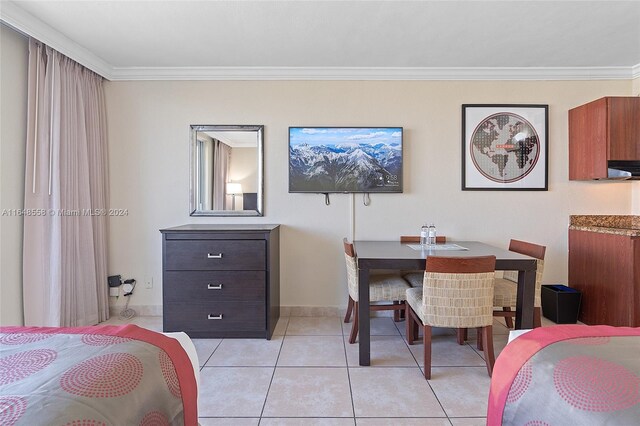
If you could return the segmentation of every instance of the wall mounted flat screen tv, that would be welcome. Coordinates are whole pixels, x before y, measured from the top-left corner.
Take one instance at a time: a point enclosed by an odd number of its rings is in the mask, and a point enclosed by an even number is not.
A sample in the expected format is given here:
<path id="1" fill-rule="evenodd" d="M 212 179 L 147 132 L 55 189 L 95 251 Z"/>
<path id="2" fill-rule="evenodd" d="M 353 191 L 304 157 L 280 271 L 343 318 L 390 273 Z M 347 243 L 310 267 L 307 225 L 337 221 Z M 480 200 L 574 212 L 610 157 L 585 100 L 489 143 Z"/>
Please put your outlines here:
<path id="1" fill-rule="evenodd" d="M 403 189 L 402 181 L 403 161 L 403 127 L 289 127 L 289 192 L 330 193 L 401 193 Z"/>

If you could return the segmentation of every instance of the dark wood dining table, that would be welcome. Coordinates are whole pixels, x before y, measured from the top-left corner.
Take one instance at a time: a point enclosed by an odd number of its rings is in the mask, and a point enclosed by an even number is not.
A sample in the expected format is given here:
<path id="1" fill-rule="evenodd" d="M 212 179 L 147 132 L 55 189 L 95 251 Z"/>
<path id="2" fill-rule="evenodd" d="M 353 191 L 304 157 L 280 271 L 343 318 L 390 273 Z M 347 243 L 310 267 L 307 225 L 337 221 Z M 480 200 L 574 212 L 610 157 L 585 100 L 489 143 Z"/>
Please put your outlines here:
<path id="1" fill-rule="evenodd" d="M 369 280 L 370 270 L 381 269 L 404 270 L 424 270 L 428 256 L 449 256 L 462 257 L 496 255 L 496 270 L 519 270 L 518 278 L 515 329 L 521 329 L 533 328 L 534 312 L 534 301 L 537 260 L 531 257 L 476 241 L 460 241 L 450 242 L 446 244 L 455 244 L 468 250 L 443 250 L 423 248 L 417 250 L 411 247 L 417 245 L 403 243 L 396 241 L 363 241 L 355 240 L 354 244 L 358 261 L 359 279 L 358 303 L 361 307 L 370 305 L 369 286 Z M 358 309 L 359 329 L 358 333 L 359 345 L 359 365 L 364 366 L 370 366 L 370 309 Z"/>

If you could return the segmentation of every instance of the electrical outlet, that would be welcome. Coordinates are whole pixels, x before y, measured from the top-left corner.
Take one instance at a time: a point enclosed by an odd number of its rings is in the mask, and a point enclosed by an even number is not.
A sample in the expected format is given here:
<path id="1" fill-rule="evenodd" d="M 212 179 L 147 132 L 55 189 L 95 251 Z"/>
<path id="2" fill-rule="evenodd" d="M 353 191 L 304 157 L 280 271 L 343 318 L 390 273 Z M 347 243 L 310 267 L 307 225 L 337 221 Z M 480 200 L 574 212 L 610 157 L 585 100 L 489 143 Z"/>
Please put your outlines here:
<path id="1" fill-rule="evenodd" d="M 148 276 L 146 277 L 145 278 L 145 288 L 149 289 L 153 288 L 153 278 L 152 276 Z"/>
<path id="2" fill-rule="evenodd" d="M 109 290 L 109 295 L 112 297 L 118 297 L 119 295 L 119 287 L 110 287 Z"/>

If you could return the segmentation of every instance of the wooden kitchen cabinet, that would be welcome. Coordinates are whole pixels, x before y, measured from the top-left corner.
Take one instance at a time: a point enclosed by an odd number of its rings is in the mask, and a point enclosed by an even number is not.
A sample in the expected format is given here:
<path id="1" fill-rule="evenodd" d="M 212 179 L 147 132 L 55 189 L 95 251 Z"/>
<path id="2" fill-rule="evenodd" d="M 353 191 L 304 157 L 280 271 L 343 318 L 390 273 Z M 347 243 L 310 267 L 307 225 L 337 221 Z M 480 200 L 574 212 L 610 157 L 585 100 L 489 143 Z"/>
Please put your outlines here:
<path id="1" fill-rule="evenodd" d="M 585 230 L 569 229 L 569 286 L 582 292 L 582 299 L 579 316 L 579 321 L 589 325 L 603 325 L 640 327 L 640 236 L 623 235 Z"/>
<path id="2" fill-rule="evenodd" d="M 608 161 L 640 161 L 640 97 L 605 97 L 569 110 L 569 180 L 587 180 L 607 178 Z"/>

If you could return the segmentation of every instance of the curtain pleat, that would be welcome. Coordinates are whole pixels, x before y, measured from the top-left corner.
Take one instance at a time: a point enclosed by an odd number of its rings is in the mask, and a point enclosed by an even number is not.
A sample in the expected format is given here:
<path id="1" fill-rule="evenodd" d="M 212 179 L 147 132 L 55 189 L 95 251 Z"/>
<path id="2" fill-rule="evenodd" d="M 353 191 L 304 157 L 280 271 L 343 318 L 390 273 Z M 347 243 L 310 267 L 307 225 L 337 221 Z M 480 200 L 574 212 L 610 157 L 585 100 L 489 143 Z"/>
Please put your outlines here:
<path id="1" fill-rule="evenodd" d="M 33 326 L 78 326 L 91 325 L 108 319 L 107 270 L 107 220 L 108 194 L 106 122 L 102 78 L 56 51 L 32 39 L 30 43 L 29 68 L 29 90 L 25 198 L 25 209 L 36 214 L 25 215 L 24 230 L 23 281 L 25 324 Z"/>
<path id="2" fill-rule="evenodd" d="M 226 184 L 228 181 L 228 176 L 231 151 L 231 147 L 216 139 L 214 139 L 213 162 L 214 166 L 213 189 L 213 210 L 227 210 L 231 207 L 227 203 Z"/>

